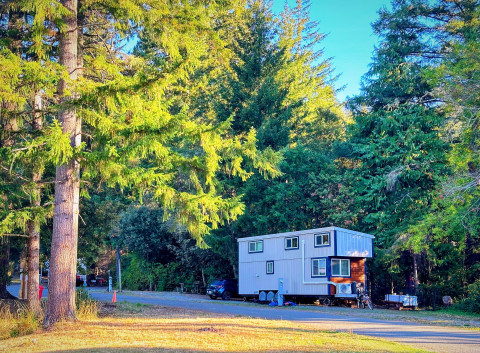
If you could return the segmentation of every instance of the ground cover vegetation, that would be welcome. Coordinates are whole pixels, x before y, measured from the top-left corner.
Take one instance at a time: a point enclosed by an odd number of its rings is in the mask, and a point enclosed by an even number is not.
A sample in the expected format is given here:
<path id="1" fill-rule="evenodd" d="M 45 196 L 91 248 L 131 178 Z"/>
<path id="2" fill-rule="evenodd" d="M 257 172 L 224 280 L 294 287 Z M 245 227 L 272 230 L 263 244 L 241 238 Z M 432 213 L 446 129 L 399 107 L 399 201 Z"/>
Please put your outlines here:
<path id="1" fill-rule="evenodd" d="M 479 113 L 480 3 L 476 0 L 394 0 L 390 9 L 379 9 L 379 20 L 372 26 L 380 38 L 360 94 L 343 106 L 336 100 L 334 69 L 323 53 L 321 27 L 309 18 L 308 1 L 299 1 L 275 17 L 268 2 L 248 0 L 172 2 L 144 1 L 30 1 L 0 2 L 0 223 L 0 297 L 7 297 L 6 287 L 13 262 L 27 258 L 28 273 L 37 273 L 39 264 L 50 259 L 49 301 L 44 321 L 47 326 L 63 319 L 75 317 L 75 274 L 110 269 L 116 280 L 122 265 L 122 286 L 132 289 L 170 290 L 197 282 L 204 286 L 212 278 L 237 276 L 237 238 L 248 236 L 334 225 L 375 234 L 375 257 L 367 266 L 374 301 L 391 292 L 408 292 L 419 295 L 422 305 L 436 306 L 448 294 L 466 310 L 479 312 L 480 257 L 478 121 Z M 43 314 L 37 294 L 38 276 L 30 276 L 28 306 L 38 317 Z"/>
<path id="2" fill-rule="evenodd" d="M 118 302 L 116 306 L 109 304 L 101 309 L 99 318 L 70 323 L 62 322 L 46 334 L 40 331 L 28 336 L 7 339 L 0 342 L 0 350 L 11 352 L 98 352 L 200 352 L 263 352 L 267 351 L 288 352 L 422 352 L 424 351 L 404 345 L 379 339 L 342 332 L 325 332 L 305 325 L 283 321 L 255 319 L 244 317 L 222 315 L 193 310 L 148 305 L 138 305 Z M 283 340 L 273 340 L 272 336 L 281 336 Z"/>

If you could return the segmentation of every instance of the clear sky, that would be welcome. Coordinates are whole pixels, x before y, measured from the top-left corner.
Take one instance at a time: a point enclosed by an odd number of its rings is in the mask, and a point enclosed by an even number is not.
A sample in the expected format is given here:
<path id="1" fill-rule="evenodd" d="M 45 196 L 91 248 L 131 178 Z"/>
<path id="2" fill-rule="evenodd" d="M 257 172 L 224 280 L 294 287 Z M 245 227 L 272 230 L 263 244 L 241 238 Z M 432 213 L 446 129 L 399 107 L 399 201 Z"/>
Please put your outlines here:
<path id="1" fill-rule="evenodd" d="M 332 63 L 335 69 L 335 74 L 341 74 L 336 84 L 336 88 L 346 85 L 345 89 L 338 94 L 338 98 L 342 101 L 348 96 L 353 96 L 359 92 L 361 78 L 366 72 L 372 56 L 372 52 L 377 42 L 377 38 L 373 33 L 371 25 L 378 17 L 376 12 L 381 8 L 390 4 L 390 0 L 311 0 L 310 15 L 311 19 L 319 22 L 321 32 L 328 34 L 323 43 L 326 57 L 332 57 Z M 286 0 L 273 0 L 273 9 L 275 13 L 282 12 Z M 295 0 L 287 0 L 292 8 L 295 4 Z"/>

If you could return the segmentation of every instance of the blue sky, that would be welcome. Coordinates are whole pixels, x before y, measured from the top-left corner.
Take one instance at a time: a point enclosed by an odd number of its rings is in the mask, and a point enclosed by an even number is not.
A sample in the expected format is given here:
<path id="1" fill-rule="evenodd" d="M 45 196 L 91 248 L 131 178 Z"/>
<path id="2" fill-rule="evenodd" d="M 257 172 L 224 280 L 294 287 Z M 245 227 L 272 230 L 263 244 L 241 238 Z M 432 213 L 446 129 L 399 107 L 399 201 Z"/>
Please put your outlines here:
<path id="1" fill-rule="evenodd" d="M 335 69 L 335 74 L 342 74 L 336 84 L 336 88 L 346 85 L 345 89 L 338 94 L 338 98 L 342 101 L 348 96 L 353 96 L 359 92 L 361 78 L 366 72 L 372 56 L 372 52 L 378 40 L 373 33 L 371 25 L 377 18 L 377 11 L 381 8 L 390 4 L 390 0 L 311 0 L 310 15 L 311 19 L 319 22 L 321 32 L 329 35 L 323 42 L 326 57 L 332 57 L 332 63 Z M 273 9 L 275 13 L 282 12 L 286 0 L 273 0 Z M 288 0 L 290 6 L 295 6 L 295 0 Z"/>

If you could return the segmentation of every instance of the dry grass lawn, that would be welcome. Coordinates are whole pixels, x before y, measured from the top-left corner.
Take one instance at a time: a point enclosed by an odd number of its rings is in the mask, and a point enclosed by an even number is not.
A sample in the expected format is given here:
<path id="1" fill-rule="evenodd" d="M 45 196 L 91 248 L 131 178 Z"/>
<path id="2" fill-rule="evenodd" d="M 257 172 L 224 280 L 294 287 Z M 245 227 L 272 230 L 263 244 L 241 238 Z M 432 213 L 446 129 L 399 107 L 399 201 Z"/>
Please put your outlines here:
<path id="1" fill-rule="evenodd" d="M 284 321 L 263 320 L 214 314 L 198 311 L 121 303 L 115 306 L 106 304 L 102 309 L 100 317 L 92 320 L 60 324 L 50 331 L 38 330 L 33 334 L 0 341 L 0 351 L 12 353 L 17 352 L 73 352 L 80 353 L 93 352 L 124 353 L 143 352 L 147 353 L 162 352 L 422 352 L 411 347 L 383 340 L 346 333 L 320 331 L 308 326 Z"/>

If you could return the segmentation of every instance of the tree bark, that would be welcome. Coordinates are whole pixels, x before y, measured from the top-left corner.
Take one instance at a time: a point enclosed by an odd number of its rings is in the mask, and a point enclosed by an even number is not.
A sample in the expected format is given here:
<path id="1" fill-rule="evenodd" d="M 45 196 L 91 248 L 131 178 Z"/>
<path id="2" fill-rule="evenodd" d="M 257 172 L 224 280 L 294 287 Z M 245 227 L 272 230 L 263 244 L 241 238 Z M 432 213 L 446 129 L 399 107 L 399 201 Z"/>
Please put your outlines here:
<path id="1" fill-rule="evenodd" d="M 418 277 L 418 255 L 414 253 L 413 254 L 413 277 L 414 295 L 417 295 L 417 291 L 419 282 Z"/>
<path id="2" fill-rule="evenodd" d="M 27 287 L 28 291 L 27 298 L 27 305 L 30 311 L 34 312 L 37 316 L 42 313 L 39 296 L 39 264 L 40 242 L 40 221 L 37 219 L 33 219 L 28 222 L 28 282 Z M 33 208 L 37 208 L 41 206 L 41 189 L 39 183 L 42 177 L 39 166 L 34 161 L 32 168 L 32 180 L 35 185 L 31 197 L 32 201 L 31 204 Z M 41 130 L 43 126 L 41 110 L 42 108 L 42 97 L 38 92 L 34 98 L 34 108 L 35 112 L 32 128 L 35 132 Z"/>
<path id="3" fill-rule="evenodd" d="M 203 285 L 206 289 L 207 285 L 205 277 L 204 270 L 203 267 L 201 270 L 202 280 Z"/>
<path id="4" fill-rule="evenodd" d="M 20 273 L 21 283 L 20 287 L 19 298 L 23 300 L 26 299 L 27 292 L 26 288 L 27 284 L 26 280 L 27 270 L 27 244 L 26 242 L 20 254 Z"/>
<path id="5" fill-rule="evenodd" d="M 75 287 L 77 256 L 79 200 L 79 174 L 80 170 L 79 163 L 73 159 L 64 164 L 57 166 L 54 203 L 53 228 L 50 264 L 50 278 L 47 311 L 45 316 L 44 325 L 48 327 L 61 320 L 75 320 Z M 80 145 L 81 136 L 80 131 L 80 125 L 77 119 L 76 109 L 67 103 L 76 96 L 64 96 L 67 91 L 74 91 L 70 83 L 77 78 L 77 55 L 78 45 L 77 12 L 77 0 L 61 0 L 62 4 L 70 11 L 69 15 L 64 17 L 65 27 L 63 32 L 59 36 L 59 63 L 65 67 L 70 76 L 70 81 L 60 80 L 59 85 L 59 92 L 63 105 L 58 114 L 58 119 L 62 127 L 63 133 L 70 135 L 71 146 L 75 147 Z"/>
<path id="6" fill-rule="evenodd" d="M 117 244 L 116 251 L 116 256 L 117 274 L 117 284 L 119 292 L 123 291 L 122 290 L 122 286 L 121 269 L 121 256 L 119 247 Z"/>

